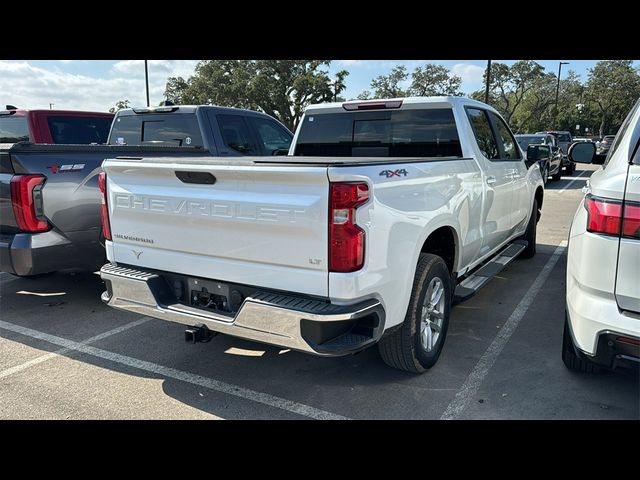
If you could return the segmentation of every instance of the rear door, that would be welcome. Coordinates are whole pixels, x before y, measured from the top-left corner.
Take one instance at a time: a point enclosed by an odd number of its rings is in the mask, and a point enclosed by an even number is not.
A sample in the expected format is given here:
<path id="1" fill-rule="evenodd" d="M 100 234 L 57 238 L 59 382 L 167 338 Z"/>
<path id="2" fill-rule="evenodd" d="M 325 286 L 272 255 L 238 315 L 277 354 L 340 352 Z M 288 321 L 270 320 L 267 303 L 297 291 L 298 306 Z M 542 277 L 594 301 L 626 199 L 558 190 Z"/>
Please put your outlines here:
<path id="1" fill-rule="evenodd" d="M 278 165 L 255 165 L 251 159 L 240 159 L 231 163 L 208 157 L 199 157 L 190 161 L 181 160 L 179 164 L 171 159 L 109 160 L 104 165 L 108 181 L 108 202 L 113 242 L 111 259 L 120 263 L 230 282 L 322 296 L 328 296 L 328 181 L 326 167 L 313 167 Z"/>
<path id="2" fill-rule="evenodd" d="M 509 187 L 512 191 L 512 204 L 510 210 L 510 235 L 520 225 L 526 222 L 531 208 L 529 190 L 527 187 L 527 168 L 522 157 L 511 132 L 504 121 L 499 116 L 492 112 L 488 112 L 491 118 L 496 132 L 501 153 L 501 161 L 506 169 L 507 178 L 509 179 Z"/>
<path id="3" fill-rule="evenodd" d="M 488 116 L 488 111 L 473 107 L 466 107 L 465 109 L 472 128 L 479 151 L 483 158 L 485 167 L 485 193 L 482 222 L 483 242 L 480 253 L 482 257 L 496 248 L 506 240 L 511 230 L 511 211 L 513 199 L 512 173 L 510 173 L 507 164 L 500 159 L 501 153 L 495 133 Z"/>

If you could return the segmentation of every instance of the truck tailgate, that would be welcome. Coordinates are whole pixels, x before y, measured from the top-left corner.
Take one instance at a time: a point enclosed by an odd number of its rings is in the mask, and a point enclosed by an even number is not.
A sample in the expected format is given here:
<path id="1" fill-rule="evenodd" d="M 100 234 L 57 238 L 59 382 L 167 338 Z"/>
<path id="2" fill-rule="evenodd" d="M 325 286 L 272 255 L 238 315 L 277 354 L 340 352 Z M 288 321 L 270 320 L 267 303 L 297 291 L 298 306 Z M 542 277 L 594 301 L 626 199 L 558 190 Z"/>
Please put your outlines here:
<path id="1" fill-rule="evenodd" d="M 114 262 L 230 282 L 324 296 L 328 296 L 328 180 L 326 167 L 295 165 L 255 165 L 249 157 L 236 164 L 213 158 L 200 158 L 178 163 L 171 159 L 109 159 L 102 165 L 107 174 L 108 205 L 113 241 L 108 246 L 108 258 Z"/>

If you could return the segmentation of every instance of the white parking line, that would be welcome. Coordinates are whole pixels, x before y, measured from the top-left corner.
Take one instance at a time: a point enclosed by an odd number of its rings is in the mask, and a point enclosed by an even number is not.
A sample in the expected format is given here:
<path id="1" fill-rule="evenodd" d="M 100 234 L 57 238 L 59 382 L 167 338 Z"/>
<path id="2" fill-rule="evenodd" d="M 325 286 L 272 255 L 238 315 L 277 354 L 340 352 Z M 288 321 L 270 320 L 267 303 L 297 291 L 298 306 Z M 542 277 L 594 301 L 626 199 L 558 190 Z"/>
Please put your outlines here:
<path id="1" fill-rule="evenodd" d="M 19 365 L 10 368 L 0 372 L 0 379 L 2 379 L 31 367 L 32 366 L 37 365 L 55 357 L 63 355 L 71 350 L 68 348 L 63 348 L 43 355 Z M 84 345 L 90 344 L 117 334 L 145 323 L 151 318 L 149 317 L 145 317 L 95 336 L 78 343 Z"/>
<path id="2" fill-rule="evenodd" d="M 19 334 L 58 345 L 66 349 L 80 352 L 109 361 L 166 377 L 171 378 L 266 405 L 313 419 L 328 420 L 345 420 L 349 418 L 279 397 L 190 373 L 127 356 L 115 353 L 66 339 L 0 320 L 0 327 Z"/>
<path id="3" fill-rule="evenodd" d="M 563 240 L 558 246 L 536 278 L 532 285 L 517 306 L 509 318 L 502 327 L 493 341 L 482 356 L 452 401 L 439 419 L 443 420 L 450 420 L 458 418 L 468 405 L 477 392 L 481 384 L 525 314 L 537 295 L 544 285 L 549 275 L 566 248 L 567 241 Z"/>
<path id="4" fill-rule="evenodd" d="M 565 191 L 580 177 L 584 174 L 589 172 L 593 172 L 590 170 L 582 170 L 579 174 L 570 181 L 565 187 L 558 191 L 561 193 Z"/>

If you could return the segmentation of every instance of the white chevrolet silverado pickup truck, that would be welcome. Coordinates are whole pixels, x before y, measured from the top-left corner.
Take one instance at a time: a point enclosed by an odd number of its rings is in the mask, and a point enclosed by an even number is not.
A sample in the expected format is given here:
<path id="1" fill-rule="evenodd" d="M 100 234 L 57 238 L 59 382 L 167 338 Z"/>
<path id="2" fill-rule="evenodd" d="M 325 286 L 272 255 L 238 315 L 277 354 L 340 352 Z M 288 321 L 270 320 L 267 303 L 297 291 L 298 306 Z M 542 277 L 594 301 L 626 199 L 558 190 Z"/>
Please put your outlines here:
<path id="1" fill-rule="evenodd" d="M 543 201 L 543 184 L 538 164 L 529 165 L 506 123 L 492 107 L 470 99 L 453 97 L 428 97 L 310 105 L 298 127 L 288 156 L 258 157 L 121 158 L 105 159 L 100 183 L 103 194 L 102 212 L 108 262 L 100 271 L 107 288 L 101 298 L 110 306 L 189 326 L 185 333 L 187 341 L 207 341 L 217 332 L 324 356 L 352 354 L 377 343 L 387 365 L 412 372 L 423 372 L 437 362 L 445 340 L 452 305 L 471 296 L 516 256 L 532 257 L 535 253 L 536 227 Z M 257 136 L 239 122 L 229 136 L 245 150 L 255 149 Z"/>

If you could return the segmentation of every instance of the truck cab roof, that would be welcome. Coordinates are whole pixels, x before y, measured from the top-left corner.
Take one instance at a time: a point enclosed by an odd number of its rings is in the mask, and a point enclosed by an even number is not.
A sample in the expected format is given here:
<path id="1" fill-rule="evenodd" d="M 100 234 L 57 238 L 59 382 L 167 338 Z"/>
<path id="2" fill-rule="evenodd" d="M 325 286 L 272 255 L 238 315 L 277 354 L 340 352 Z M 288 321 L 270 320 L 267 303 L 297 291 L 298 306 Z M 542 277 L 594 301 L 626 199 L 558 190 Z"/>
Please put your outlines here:
<path id="1" fill-rule="evenodd" d="M 451 96 L 432 96 L 428 97 L 411 97 L 380 99 L 360 100 L 352 100 L 345 102 L 337 102 L 318 104 L 307 106 L 306 113 L 327 113 L 341 111 L 370 110 L 374 110 L 376 105 L 380 105 L 379 109 L 395 109 L 399 108 L 406 109 L 431 108 L 444 107 L 448 106 L 453 107 L 458 105 L 479 107 L 498 113 L 495 109 L 484 103 L 467 97 Z"/>

